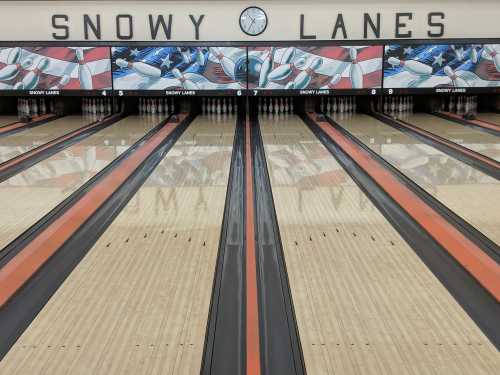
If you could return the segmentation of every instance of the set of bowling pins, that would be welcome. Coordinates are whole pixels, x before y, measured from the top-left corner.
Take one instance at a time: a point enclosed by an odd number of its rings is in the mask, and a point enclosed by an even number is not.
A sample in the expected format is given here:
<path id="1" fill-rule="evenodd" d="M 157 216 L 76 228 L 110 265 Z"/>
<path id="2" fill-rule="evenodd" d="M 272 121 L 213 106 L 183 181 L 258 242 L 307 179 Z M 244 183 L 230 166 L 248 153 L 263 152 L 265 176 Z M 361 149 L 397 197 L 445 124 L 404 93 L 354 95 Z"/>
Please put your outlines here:
<path id="1" fill-rule="evenodd" d="M 214 113 L 221 114 L 236 113 L 238 108 L 237 102 L 237 98 L 232 97 L 226 98 L 217 98 L 203 97 L 202 100 L 201 107 L 202 113 L 206 114 L 207 113 Z"/>
<path id="2" fill-rule="evenodd" d="M 111 98 L 82 98 L 81 107 L 82 113 L 89 114 L 112 114 L 112 102 Z"/>
<path id="3" fill-rule="evenodd" d="M 355 113 L 357 109 L 356 97 L 352 96 L 341 96 L 339 97 L 321 97 L 320 108 L 321 112 L 326 113 Z"/>
<path id="4" fill-rule="evenodd" d="M 294 113 L 294 106 L 293 99 L 289 97 L 282 97 L 278 98 L 274 97 L 258 97 L 258 112 L 261 113 L 279 114 L 282 113 Z"/>
<path id="5" fill-rule="evenodd" d="M 412 96 L 383 96 L 383 112 L 392 114 L 397 113 L 413 113 L 414 109 L 414 104 Z"/>
<path id="6" fill-rule="evenodd" d="M 168 113 L 174 112 L 175 106 L 174 102 L 174 98 L 143 98 L 139 98 L 139 103 L 138 107 L 139 113 L 143 114 L 147 114 Z"/>
<path id="7" fill-rule="evenodd" d="M 46 103 L 44 98 L 32 98 L 28 99 L 24 98 L 19 98 L 17 106 L 18 116 L 22 116 L 26 115 L 31 116 L 35 116 L 47 113 L 47 108 Z"/>
<path id="8" fill-rule="evenodd" d="M 470 112 L 477 113 L 478 98 L 474 95 L 475 96 L 450 96 L 447 98 L 441 98 L 441 111 L 446 111 L 459 114 L 466 113 Z"/>

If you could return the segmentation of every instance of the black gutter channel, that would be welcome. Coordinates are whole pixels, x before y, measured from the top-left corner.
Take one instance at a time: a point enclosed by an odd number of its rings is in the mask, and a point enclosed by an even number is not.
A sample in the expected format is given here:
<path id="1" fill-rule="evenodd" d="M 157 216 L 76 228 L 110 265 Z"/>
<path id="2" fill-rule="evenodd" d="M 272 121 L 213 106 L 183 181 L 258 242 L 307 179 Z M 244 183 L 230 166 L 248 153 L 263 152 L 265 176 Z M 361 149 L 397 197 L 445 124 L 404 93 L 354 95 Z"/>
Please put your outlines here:
<path id="1" fill-rule="evenodd" d="M 64 117 L 64 115 L 62 116 L 54 115 L 47 118 L 29 122 L 24 126 L 5 132 L 0 132 L 0 138 L 6 136 L 10 135 L 29 129 L 36 127 L 51 121 Z M 4 126 L 9 126 L 14 125 L 12 124 L 10 125 L 6 125 Z"/>
<path id="2" fill-rule="evenodd" d="M 440 142 L 421 134 L 413 130 L 400 125 L 395 119 L 388 118 L 378 113 L 374 112 L 370 114 L 380 121 L 431 146 L 456 159 L 457 159 L 470 166 L 477 169 L 495 179 L 500 180 L 500 169 L 496 168 L 491 165 L 486 163 L 481 160 L 461 152 L 454 148 L 447 145 L 450 141 L 435 134 L 431 135 L 442 141 Z M 489 159 L 488 157 L 480 154 L 472 150 L 468 151 L 481 157 Z M 418 127 L 418 126 L 407 122 L 403 120 L 397 120 L 405 124 Z M 432 134 L 423 129 L 421 129 L 422 132 L 428 134 Z M 491 159 L 494 164 L 496 162 L 492 159 Z M 457 145 L 461 147 L 465 146 Z"/>
<path id="3" fill-rule="evenodd" d="M 305 375 L 306 371 L 304 361 L 288 277 L 283 249 L 274 202 L 260 127 L 256 108 L 251 114 L 251 143 L 253 166 L 254 190 L 255 232 L 256 253 L 259 300 L 259 312 L 262 375 L 284 374 Z"/>
<path id="4" fill-rule="evenodd" d="M 79 129 L 76 129 L 72 132 L 63 135 L 49 142 L 55 144 L 40 152 L 36 152 L 36 150 L 45 147 L 45 143 L 27 152 L 35 154 L 14 165 L 0 172 L 0 183 L 25 170 L 37 163 L 44 160 L 82 140 L 99 131 L 122 119 L 125 116 L 118 114 L 88 124 L 83 127 L 88 127 L 94 124 L 100 123 L 99 125 L 85 130 L 82 132 L 62 142 L 58 142 L 58 140 L 79 131 Z M 11 163 L 18 159 L 22 159 L 25 154 L 21 154 L 0 164 Z"/>
<path id="5" fill-rule="evenodd" d="M 431 114 L 446 120 L 454 122 L 464 126 L 480 130 L 487 133 L 500 137 L 500 131 L 480 126 L 470 122 L 464 119 L 459 119 L 452 117 L 450 117 L 444 114 L 437 112 L 432 112 Z"/>
<path id="6" fill-rule="evenodd" d="M 500 315 L 500 303 L 468 272 L 415 221 L 410 217 L 402 207 L 398 204 L 346 153 L 311 119 L 306 114 L 301 115 L 304 122 L 326 148 L 341 165 L 370 200 L 412 248 L 423 262 L 446 288 L 497 349 L 500 350 L 500 327 L 497 323 Z"/>
<path id="7" fill-rule="evenodd" d="M 241 111 L 237 118 L 225 204 L 210 306 L 206 330 L 204 349 L 200 373 L 202 375 L 246 375 L 246 346 L 245 309 L 246 303 L 245 294 L 245 246 L 246 242 L 245 227 L 246 223 L 245 214 L 245 194 L 246 190 L 245 159 L 245 112 Z"/>
<path id="8" fill-rule="evenodd" d="M 171 134 L 167 136 L 127 179 L 81 227 L 57 251 L 35 274 L 0 310 L 0 330 L 2 337 L 0 344 L 0 361 L 67 277 L 83 258 L 130 200 L 161 161 L 192 121 L 195 116 L 189 115 Z M 68 209 L 79 199 L 95 184 L 114 169 L 133 152 L 156 133 L 167 123 L 171 116 L 169 116 L 137 142 L 86 184 L 13 242 L 17 246 L 12 248 L 18 252 L 20 246 L 28 243 L 42 230 Z M 1 261 L 0 267 L 4 266 L 7 258 L 12 258 L 14 251 L 10 251 Z"/>
<path id="9" fill-rule="evenodd" d="M 381 164 L 395 176 L 399 182 L 407 187 L 435 211 L 443 217 L 465 236 L 473 242 L 485 252 L 491 258 L 496 262 L 500 264 L 500 247 L 480 231 L 459 216 L 445 205 L 428 193 L 402 172 L 386 160 L 372 150 L 352 134 L 346 129 L 329 117 L 326 117 L 327 121 L 335 128 L 355 143 L 364 150 L 369 153 L 372 158 Z M 425 142 L 431 146 L 435 145 L 431 142 Z M 400 130 L 398 126 L 394 126 L 396 129 Z M 383 116 L 379 119 L 383 122 Z M 412 135 L 412 132 L 406 133 Z"/>
<path id="10" fill-rule="evenodd" d="M 399 182 L 407 187 L 435 211 L 443 217 L 465 236 L 473 242 L 480 248 L 490 257 L 496 262 L 500 264 L 500 247 L 493 241 L 450 209 L 445 205 L 428 193 L 417 184 L 389 162 L 376 153 L 339 124 L 329 117 L 325 117 L 332 126 L 358 145 L 358 146 L 366 151 L 369 155 L 397 178 Z M 434 144 L 428 143 L 432 146 Z"/>

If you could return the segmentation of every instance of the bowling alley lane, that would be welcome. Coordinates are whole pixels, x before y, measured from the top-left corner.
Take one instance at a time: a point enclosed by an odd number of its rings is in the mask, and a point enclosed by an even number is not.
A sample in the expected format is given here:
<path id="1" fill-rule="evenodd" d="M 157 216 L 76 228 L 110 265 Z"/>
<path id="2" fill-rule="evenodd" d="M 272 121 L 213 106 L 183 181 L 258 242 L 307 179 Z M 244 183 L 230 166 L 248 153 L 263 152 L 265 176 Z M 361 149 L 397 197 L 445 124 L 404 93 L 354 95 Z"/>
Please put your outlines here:
<path id="1" fill-rule="evenodd" d="M 308 374 L 347 374 L 460 373 L 493 374 L 499 363 L 497 351 L 455 300 L 337 162 L 298 117 L 290 116 L 262 116 L 260 120 L 276 210 L 304 358 Z"/>
<path id="2" fill-rule="evenodd" d="M 477 128 L 462 125 L 455 122 L 438 117 L 431 114 L 423 113 L 416 113 L 403 118 L 407 122 L 417 126 L 425 130 L 470 149 L 497 161 L 500 161 L 500 138 L 492 134 Z"/>
<path id="3" fill-rule="evenodd" d="M 6 125 L 13 123 L 17 121 L 18 121 L 18 117 L 13 115 L 14 116 L 2 115 L 0 117 L 0 127 Z"/>
<path id="4" fill-rule="evenodd" d="M 198 116 L 191 124 L 118 216 L 38 315 L 0 364 L 0 372 L 12 375 L 49 373 L 53 375 L 74 374 L 165 374 L 190 375 L 199 373 L 200 368 L 227 187 L 236 117 L 235 116 Z M 41 350 L 25 350 L 35 347 Z"/>
<path id="5" fill-rule="evenodd" d="M 490 122 L 495 124 L 499 126 L 500 128 L 500 113 L 486 112 L 481 112 L 476 115 L 477 119 Z"/>
<path id="6" fill-rule="evenodd" d="M 398 169 L 432 196 L 438 200 L 496 243 L 500 245 L 500 216 L 497 211 L 500 204 L 500 181 L 499 181 L 419 140 L 387 125 L 368 115 L 358 114 L 350 117 L 333 117 L 336 121 L 374 151 Z M 414 123 L 413 119 L 419 119 L 419 123 L 426 124 L 436 120 L 439 124 L 445 120 L 424 114 L 411 116 L 409 122 Z M 462 126 L 458 124 L 451 124 L 461 130 Z M 436 124 L 432 129 L 438 129 Z M 468 134 L 466 128 L 463 134 Z M 387 134 L 392 131 L 392 135 Z"/>
<path id="7" fill-rule="evenodd" d="M 100 131 L 56 154 L 38 163 L 5 181 L 0 184 L 0 239 L 0 251 L 10 242 L 67 197 L 124 151 L 162 120 L 158 117 L 148 116 L 130 116 Z M 83 123 L 83 119 L 75 116 L 73 126 Z M 71 126 L 63 122 L 58 126 L 65 129 Z"/>
<path id="8" fill-rule="evenodd" d="M 97 117 L 76 115 L 72 116 L 66 116 L 35 127 L 26 129 L 22 131 L 0 138 L 0 163 L 4 162 L 30 150 L 46 143 L 63 135 L 86 125 L 97 120 Z"/>

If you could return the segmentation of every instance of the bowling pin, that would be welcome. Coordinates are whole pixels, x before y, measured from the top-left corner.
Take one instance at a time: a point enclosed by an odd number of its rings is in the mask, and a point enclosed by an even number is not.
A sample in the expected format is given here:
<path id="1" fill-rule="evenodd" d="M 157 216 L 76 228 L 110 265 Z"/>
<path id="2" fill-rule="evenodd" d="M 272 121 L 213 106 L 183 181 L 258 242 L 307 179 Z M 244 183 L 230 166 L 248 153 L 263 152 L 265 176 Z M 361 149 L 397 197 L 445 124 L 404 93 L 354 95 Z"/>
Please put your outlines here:
<path id="1" fill-rule="evenodd" d="M 493 46 L 489 45 L 485 45 L 484 48 L 487 54 L 491 57 L 497 71 L 498 72 L 500 72 L 500 56 Z"/>
<path id="2" fill-rule="evenodd" d="M 161 77 L 161 70 L 151 65 L 141 62 L 129 62 L 123 59 L 119 58 L 114 62 L 120 67 L 123 68 L 128 68 L 144 76 L 150 77 L 154 77 L 158 78 Z"/>
<path id="3" fill-rule="evenodd" d="M 275 49 L 274 47 L 267 51 L 267 52 L 263 61 L 259 75 L 259 87 L 263 88 L 267 86 L 268 80 L 268 76 L 271 71 L 273 65 Z"/>
<path id="4" fill-rule="evenodd" d="M 63 87 L 67 85 L 70 81 L 70 76 L 68 75 L 64 75 L 57 84 L 51 87 L 50 90 L 59 90 Z"/>
<path id="5" fill-rule="evenodd" d="M 172 68 L 172 73 L 176 79 L 178 79 L 182 87 L 187 90 L 197 90 L 200 88 L 197 84 L 192 81 L 188 79 L 176 68 L 174 68 L 173 70 Z"/>
<path id="6" fill-rule="evenodd" d="M 334 74 L 328 84 L 320 88 L 323 89 L 334 89 L 335 85 L 341 80 L 341 75 L 337 73 L 335 74 Z"/>
<path id="7" fill-rule="evenodd" d="M 363 73 L 361 67 L 358 62 L 357 59 L 357 52 L 356 48 L 352 47 L 349 50 L 349 52 L 350 58 L 352 62 L 351 63 L 349 74 L 350 79 L 352 84 L 352 88 L 357 89 L 363 88 Z"/>
<path id="8" fill-rule="evenodd" d="M 38 61 L 34 69 L 26 74 L 21 81 L 21 85 L 22 89 L 26 90 L 30 90 L 36 87 L 39 83 L 40 75 L 49 65 L 49 60 L 45 57 L 41 57 Z"/>
<path id="9" fill-rule="evenodd" d="M 21 69 L 27 69 L 32 65 L 32 61 L 31 59 L 27 59 L 22 62 L 21 63 L 17 62 L 14 64 L 9 64 L 0 69 L 0 81 L 6 81 L 10 80 L 14 78 L 20 73 Z"/>
<path id="10" fill-rule="evenodd" d="M 448 77 L 449 77 L 452 82 L 453 86 L 458 87 L 468 87 L 469 85 L 464 79 L 458 76 L 457 75 L 450 66 L 446 66 L 442 69 Z"/>
<path id="11" fill-rule="evenodd" d="M 92 74 L 89 67 L 85 64 L 83 48 L 77 48 L 75 52 L 77 59 L 79 63 L 78 71 L 78 75 L 81 89 L 86 90 L 92 90 L 93 86 L 92 78 Z"/>
<path id="12" fill-rule="evenodd" d="M 235 80 L 235 63 L 231 59 L 224 55 L 218 47 L 210 47 L 209 49 L 210 51 L 216 58 L 219 62 L 225 74 L 233 80 Z"/>
<path id="13" fill-rule="evenodd" d="M 315 56 L 310 58 L 306 68 L 298 74 L 295 78 L 293 82 L 293 87 L 296 89 L 303 89 L 308 86 L 312 79 L 312 74 L 321 66 L 323 61 L 320 57 Z"/>
<path id="14" fill-rule="evenodd" d="M 403 67 L 401 68 L 411 73 L 418 75 L 432 75 L 432 67 L 418 61 L 412 60 L 400 60 L 394 57 L 389 57 L 388 62 L 390 65 Z"/>

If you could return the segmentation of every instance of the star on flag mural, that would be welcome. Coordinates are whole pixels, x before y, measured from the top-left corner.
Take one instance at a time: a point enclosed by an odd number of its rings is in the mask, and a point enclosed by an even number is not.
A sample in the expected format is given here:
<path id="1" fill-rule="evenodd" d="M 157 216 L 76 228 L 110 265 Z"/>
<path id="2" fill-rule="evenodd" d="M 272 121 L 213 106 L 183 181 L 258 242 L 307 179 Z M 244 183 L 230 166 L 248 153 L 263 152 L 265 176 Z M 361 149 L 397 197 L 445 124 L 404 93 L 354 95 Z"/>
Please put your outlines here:
<path id="1" fill-rule="evenodd" d="M 426 44 L 422 45 L 408 44 L 406 45 L 386 45 L 384 56 L 384 88 L 417 88 L 458 87 L 463 88 L 472 87 L 500 87 L 500 45 L 484 44 Z"/>

